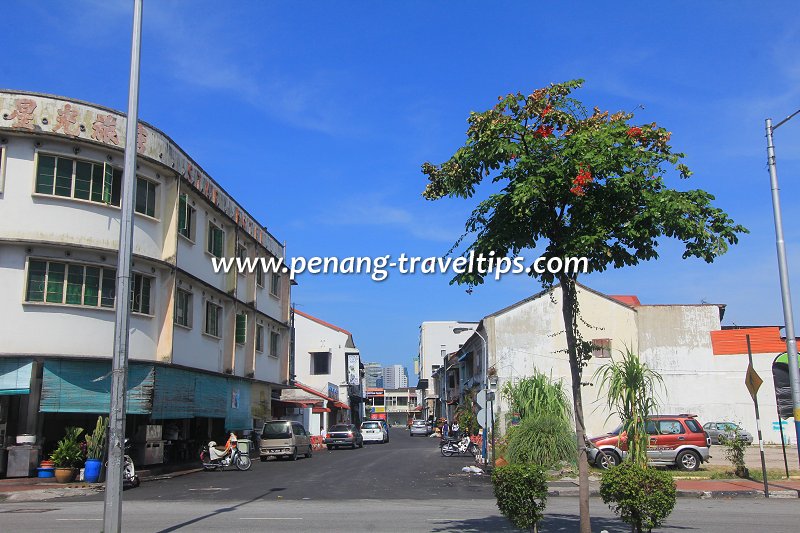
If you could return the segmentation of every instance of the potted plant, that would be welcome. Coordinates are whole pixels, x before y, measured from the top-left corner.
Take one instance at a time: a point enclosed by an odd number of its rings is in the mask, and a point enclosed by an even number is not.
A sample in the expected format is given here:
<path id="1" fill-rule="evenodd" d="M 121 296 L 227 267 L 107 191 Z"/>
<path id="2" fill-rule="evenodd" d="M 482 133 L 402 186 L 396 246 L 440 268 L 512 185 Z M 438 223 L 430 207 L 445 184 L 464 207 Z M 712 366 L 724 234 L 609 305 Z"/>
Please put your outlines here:
<path id="1" fill-rule="evenodd" d="M 86 452 L 86 458 L 84 474 L 84 478 L 86 482 L 94 483 L 98 481 L 100 476 L 103 456 L 105 451 L 108 422 L 108 417 L 98 416 L 96 426 L 91 435 L 85 434 Z"/>
<path id="2" fill-rule="evenodd" d="M 80 446 L 77 439 L 84 429 L 76 427 L 67 427 L 65 433 L 65 437 L 59 441 L 56 448 L 52 453 L 50 457 L 54 464 L 55 468 L 55 477 L 58 482 L 65 483 L 72 481 L 77 473 L 77 469 L 83 461 L 83 454 Z"/>

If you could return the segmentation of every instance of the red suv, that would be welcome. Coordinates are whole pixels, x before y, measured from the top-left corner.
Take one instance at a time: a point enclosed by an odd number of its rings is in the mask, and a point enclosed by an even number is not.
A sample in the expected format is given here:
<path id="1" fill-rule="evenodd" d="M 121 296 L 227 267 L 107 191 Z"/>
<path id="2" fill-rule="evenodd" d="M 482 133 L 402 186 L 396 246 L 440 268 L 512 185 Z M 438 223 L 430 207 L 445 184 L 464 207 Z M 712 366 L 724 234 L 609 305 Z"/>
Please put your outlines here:
<path id="1" fill-rule="evenodd" d="M 687 414 L 677 415 L 653 415 L 647 422 L 647 431 L 649 438 L 647 454 L 649 464 L 656 466 L 676 466 L 681 470 L 696 471 L 702 462 L 707 462 L 710 458 L 710 439 L 694 415 Z M 627 443 L 626 434 L 619 427 L 610 433 L 590 439 L 593 447 L 587 450 L 589 461 L 600 468 L 607 469 L 620 463 L 627 453 Z"/>

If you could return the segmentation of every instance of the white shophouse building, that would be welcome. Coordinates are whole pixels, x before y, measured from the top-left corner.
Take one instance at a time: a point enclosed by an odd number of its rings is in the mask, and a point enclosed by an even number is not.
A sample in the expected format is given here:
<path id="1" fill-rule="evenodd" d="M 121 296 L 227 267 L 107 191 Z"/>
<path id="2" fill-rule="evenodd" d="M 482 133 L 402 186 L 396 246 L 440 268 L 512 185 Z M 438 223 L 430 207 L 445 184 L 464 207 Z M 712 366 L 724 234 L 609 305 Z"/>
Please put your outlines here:
<path id="1" fill-rule="evenodd" d="M 659 396 L 661 413 L 695 413 L 701 422 L 736 421 L 755 436 L 756 430 L 753 403 L 744 382 L 748 362 L 745 334 L 752 335 L 753 366 L 764 381 L 758 394 L 764 437 L 767 442 L 780 443 L 775 394 L 771 371 L 773 359 L 786 348 L 778 327 L 739 328 L 721 325 L 725 309 L 723 304 L 673 305 L 643 305 L 636 296 L 617 296 L 602 294 L 578 283 L 577 287 L 581 321 L 581 335 L 597 347 L 583 372 L 584 385 L 582 392 L 586 427 L 589 435 L 598 435 L 612 429 L 618 421 L 609 417 L 605 404 L 605 392 L 592 377 L 598 369 L 627 349 L 637 352 L 647 365 L 661 374 L 665 385 Z M 496 391 L 537 371 L 561 381 L 569 397 L 571 383 L 561 307 L 561 289 L 556 286 L 483 318 L 477 330 L 452 357 L 452 364 L 448 364 L 447 399 L 454 403 L 460 400 L 468 389 L 478 390 L 483 386 L 485 373 L 482 361 L 483 337 L 488 340 L 489 383 L 496 381 Z M 494 409 L 498 430 L 503 431 L 510 413 L 504 395 L 497 394 Z M 785 438 L 795 439 L 792 432 L 785 432 Z"/>
<path id="2" fill-rule="evenodd" d="M 350 332 L 302 311 L 294 309 L 294 387 L 282 391 L 283 418 L 302 421 L 307 430 L 313 435 L 323 434 L 329 426 L 338 423 L 360 423 L 364 416 L 365 379 L 359 351 Z"/>
<path id="3" fill-rule="evenodd" d="M 120 198 L 126 118 L 117 111 L 71 99 L 20 92 L 0 92 L 0 317 L 0 435 L 5 445 L 15 434 L 34 433 L 47 454 L 69 424 L 92 428 L 97 415 L 108 412 L 120 212 Z M 132 276 L 132 304 L 127 432 L 132 438 L 143 425 L 158 425 L 167 457 L 188 458 L 196 444 L 210 437 L 220 440 L 225 429 L 249 429 L 270 418 L 272 394 L 288 384 L 289 312 L 290 283 L 286 275 L 214 273 L 211 260 L 214 256 L 284 257 L 285 248 L 166 134 L 141 121 L 136 140 L 137 157 Z"/>

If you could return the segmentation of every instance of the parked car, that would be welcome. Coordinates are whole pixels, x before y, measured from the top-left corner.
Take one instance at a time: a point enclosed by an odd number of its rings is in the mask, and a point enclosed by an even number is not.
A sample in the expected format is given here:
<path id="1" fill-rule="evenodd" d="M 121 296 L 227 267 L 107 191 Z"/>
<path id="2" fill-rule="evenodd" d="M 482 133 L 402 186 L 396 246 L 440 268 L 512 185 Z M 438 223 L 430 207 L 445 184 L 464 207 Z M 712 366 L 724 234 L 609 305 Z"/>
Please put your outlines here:
<path id="1" fill-rule="evenodd" d="M 418 435 L 427 436 L 432 433 L 432 427 L 423 420 L 417 419 L 412 421 L 410 429 L 410 436 Z"/>
<path id="2" fill-rule="evenodd" d="M 376 442 L 385 443 L 389 441 L 388 430 L 383 420 L 369 420 L 363 422 L 360 429 L 365 442 Z"/>
<path id="3" fill-rule="evenodd" d="M 312 445 L 310 441 L 310 436 L 301 423 L 295 421 L 277 420 L 264 423 L 260 439 L 259 452 L 261 462 L 266 461 L 270 455 L 279 458 L 289 458 L 295 461 L 301 453 L 307 458 L 312 458 Z"/>
<path id="4" fill-rule="evenodd" d="M 343 446 L 348 446 L 354 449 L 363 447 L 363 437 L 358 427 L 352 424 L 338 424 L 330 426 L 326 435 L 324 442 L 328 449 L 334 449 Z"/>
<path id="5" fill-rule="evenodd" d="M 703 427 L 709 436 L 712 444 L 723 444 L 728 439 L 733 439 L 736 434 L 739 439 L 744 441 L 748 444 L 752 444 L 754 440 L 753 435 L 748 432 L 735 423 L 729 422 L 707 422 Z"/>
<path id="6" fill-rule="evenodd" d="M 649 438 L 647 454 L 649 464 L 657 466 L 674 466 L 685 471 L 696 471 L 703 462 L 707 462 L 711 456 L 709 455 L 711 442 L 709 437 L 696 419 L 696 415 L 681 414 L 679 415 L 658 415 L 650 417 L 646 425 Z M 625 458 L 628 449 L 626 434 L 621 432 L 621 426 L 608 434 L 590 439 L 593 446 L 587 451 L 589 462 L 601 468 L 606 469 L 617 465 Z"/>

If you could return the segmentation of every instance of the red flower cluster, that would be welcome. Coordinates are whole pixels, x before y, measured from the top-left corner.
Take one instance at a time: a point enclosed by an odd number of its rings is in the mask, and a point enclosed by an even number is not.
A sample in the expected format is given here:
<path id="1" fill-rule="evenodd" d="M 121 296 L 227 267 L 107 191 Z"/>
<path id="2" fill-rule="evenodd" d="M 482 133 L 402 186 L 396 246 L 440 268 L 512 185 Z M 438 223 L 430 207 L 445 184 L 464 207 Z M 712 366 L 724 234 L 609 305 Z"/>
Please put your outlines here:
<path id="1" fill-rule="evenodd" d="M 542 111 L 540 115 L 542 117 L 544 117 L 549 114 L 552 110 L 552 106 L 548 103 L 547 105 Z"/>
<path id="2" fill-rule="evenodd" d="M 548 137 L 553 135 L 554 127 L 549 125 L 541 125 L 535 130 L 534 135 L 544 138 Z"/>
<path id="3" fill-rule="evenodd" d="M 642 129 L 638 127 L 632 127 L 627 130 L 626 135 L 633 139 L 633 138 L 637 138 L 641 136 L 642 134 Z"/>
<path id="4" fill-rule="evenodd" d="M 581 196 L 585 195 L 584 186 L 589 183 L 593 181 L 593 178 L 590 171 L 588 167 L 579 166 L 579 171 L 577 175 L 573 181 L 573 186 L 569 191 L 577 196 Z"/>

